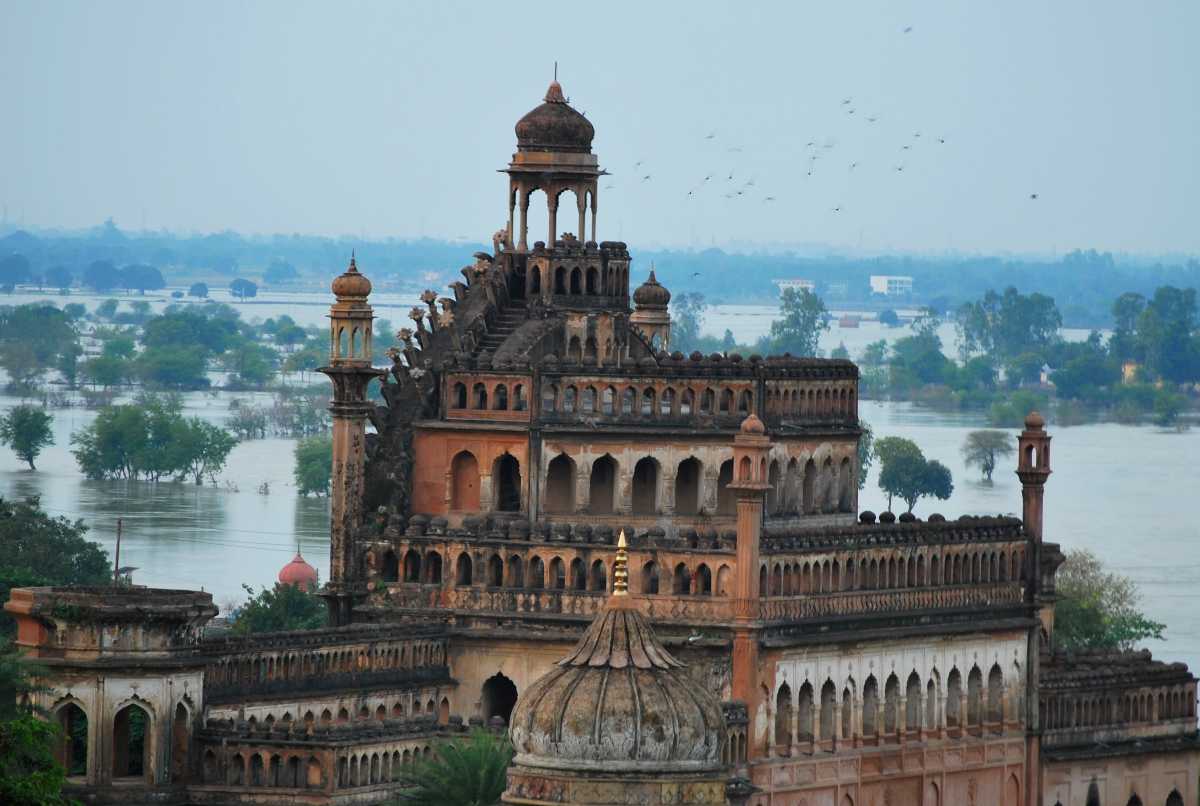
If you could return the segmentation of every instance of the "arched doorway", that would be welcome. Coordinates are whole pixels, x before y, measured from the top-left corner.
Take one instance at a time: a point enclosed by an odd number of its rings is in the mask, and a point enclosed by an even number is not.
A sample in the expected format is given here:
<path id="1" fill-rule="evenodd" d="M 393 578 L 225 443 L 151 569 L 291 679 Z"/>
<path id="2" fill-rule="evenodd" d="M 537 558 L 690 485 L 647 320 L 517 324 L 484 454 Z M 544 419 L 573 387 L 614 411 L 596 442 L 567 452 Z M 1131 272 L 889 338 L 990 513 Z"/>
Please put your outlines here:
<path id="1" fill-rule="evenodd" d="M 694 515 L 699 513 L 701 502 L 700 488 L 701 484 L 701 463 L 693 457 L 683 461 L 678 465 L 675 482 L 675 513 L 681 515 Z"/>
<path id="2" fill-rule="evenodd" d="M 516 702 L 518 693 L 515 684 L 500 672 L 485 681 L 482 688 L 481 701 L 482 714 L 485 724 L 490 722 L 493 717 L 498 716 L 502 718 L 507 726 Z"/>
<path id="3" fill-rule="evenodd" d="M 589 494 L 588 511 L 592 514 L 610 514 L 614 511 L 617 465 L 615 460 L 610 455 L 606 454 L 594 461 L 589 481 Z"/>
<path id="4" fill-rule="evenodd" d="M 732 459 L 724 461 L 720 467 L 718 478 L 718 502 L 717 510 L 719 515 L 736 515 L 736 497 L 733 491 L 727 488 L 732 481 L 734 468 Z"/>
<path id="5" fill-rule="evenodd" d="M 496 500 L 495 504 L 498 511 L 513 512 L 519 511 L 521 506 L 521 482 L 519 462 L 511 454 L 505 453 L 498 458 L 495 464 L 493 477 L 496 481 Z"/>
<path id="6" fill-rule="evenodd" d="M 658 465 L 654 458 L 644 457 L 637 462 L 634 469 L 632 484 L 632 510 L 634 514 L 655 514 L 657 507 Z"/>
<path id="7" fill-rule="evenodd" d="M 172 737 L 171 746 L 171 782 L 184 782 L 188 780 L 190 767 L 189 758 L 190 743 L 189 714 L 182 702 L 177 704 L 172 721 L 171 732 Z"/>
<path id="8" fill-rule="evenodd" d="M 549 463 L 547 474 L 544 506 L 544 510 L 549 513 L 567 514 L 574 511 L 575 464 L 566 454 L 559 454 Z"/>
<path id="9" fill-rule="evenodd" d="M 88 719 L 86 714 L 76 703 L 69 703 L 58 710 L 56 715 L 58 724 L 61 730 L 61 742 L 57 759 L 69 777 L 81 777 L 87 775 L 88 747 Z"/>
<path id="10" fill-rule="evenodd" d="M 815 462 L 809 458 L 804 467 L 803 480 L 802 505 L 804 514 L 812 514 L 816 512 L 817 503 L 815 498 L 817 477 L 817 468 Z"/>
<path id="11" fill-rule="evenodd" d="M 117 712 L 113 722 L 113 740 L 112 744 L 113 760 L 112 774 L 113 778 L 145 777 L 148 773 L 150 726 L 149 715 L 143 708 L 133 702 Z"/>
<path id="12" fill-rule="evenodd" d="M 480 506 L 479 497 L 479 474 L 478 463 L 475 456 L 468 451 L 461 451 L 454 457 L 451 467 L 451 509 L 455 511 L 478 511 Z"/>

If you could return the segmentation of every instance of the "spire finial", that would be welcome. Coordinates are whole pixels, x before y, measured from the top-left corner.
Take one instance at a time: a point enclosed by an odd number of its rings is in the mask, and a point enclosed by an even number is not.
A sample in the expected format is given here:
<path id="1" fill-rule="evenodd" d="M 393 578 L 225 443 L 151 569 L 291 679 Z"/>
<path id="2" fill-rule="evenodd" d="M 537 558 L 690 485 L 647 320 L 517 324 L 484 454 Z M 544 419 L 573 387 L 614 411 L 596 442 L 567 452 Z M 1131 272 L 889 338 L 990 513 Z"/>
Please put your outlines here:
<path id="1" fill-rule="evenodd" d="M 554 64 L 554 80 L 557 81 L 557 62 L 555 59 Z"/>
<path id="2" fill-rule="evenodd" d="M 619 533 L 613 576 L 614 580 L 613 597 L 623 597 L 628 595 L 628 573 L 627 569 L 628 559 L 626 550 L 627 546 L 624 530 Z"/>
<path id="3" fill-rule="evenodd" d="M 352 254 L 350 263 L 347 271 L 353 272 L 357 271 L 356 264 L 356 260 L 355 251 L 356 250 L 352 249 Z"/>

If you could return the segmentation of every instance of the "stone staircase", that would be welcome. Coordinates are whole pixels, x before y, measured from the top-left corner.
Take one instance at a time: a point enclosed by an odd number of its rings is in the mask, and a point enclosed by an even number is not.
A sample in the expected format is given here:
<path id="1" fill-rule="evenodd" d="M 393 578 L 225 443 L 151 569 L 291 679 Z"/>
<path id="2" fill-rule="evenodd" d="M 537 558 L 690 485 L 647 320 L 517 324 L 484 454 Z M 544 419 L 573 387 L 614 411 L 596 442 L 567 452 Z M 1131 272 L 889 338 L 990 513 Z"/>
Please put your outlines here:
<path id="1" fill-rule="evenodd" d="M 493 355 L 500 346 L 526 319 L 526 314 L 522 309 L 514 307 L 508 307 L 498 315 L 495 325 L 481 341 L 476 354 L 488 353 Z"/>

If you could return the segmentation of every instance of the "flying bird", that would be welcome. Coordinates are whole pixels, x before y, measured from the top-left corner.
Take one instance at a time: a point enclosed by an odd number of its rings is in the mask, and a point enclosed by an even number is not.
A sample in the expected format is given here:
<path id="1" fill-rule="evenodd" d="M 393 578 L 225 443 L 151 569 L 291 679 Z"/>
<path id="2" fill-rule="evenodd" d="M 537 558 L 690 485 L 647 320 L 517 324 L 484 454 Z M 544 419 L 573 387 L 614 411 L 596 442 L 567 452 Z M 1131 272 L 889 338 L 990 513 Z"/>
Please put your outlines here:
<path id="1" fill-rule="evenodd" d="M 877 121 L 878 117 L 868 117 L 867 120 L 869 123 L 873 123 Z"/>
<path id="2" fill-rule="evenodd" d="M 946 141 L 945 138 L 938 138 L 939 145 L 940 144 L 945 144 Z"/>
<path id="3" fill-rule="evenodd" d="M 815 141 L 809 141 L 805 146 L 806 148 L 810 147 L 814 147 L 816 145 Z"/>
<path id="4" fill-rule="evenodd" d="M 643 182 L 647 181 L 651 179 L 651 175 L 647 174 L 642 179 Z"/>
<path id="5" fill-rule="evenodd" d="M 908 26 L 903 29 L 902 33 L 907 34 L 912 32 L 913 30 L 913 26 Z"/>
<path id="6" fill-rule="evenodd" d="M 764 203 L 767 202 L 772 202 L 776 200 L 776 197 L 772 196 L 768 196 L 764 198 Z"/>
<path id="7" fill-rule="evenodd" d="M 848 105 L 852 102 L 852 98 L 847 98 L 842 101 L 842 105 Z"/>
<path id="8" fill-rule="evenodd" d="M 903 172 L 905 167 L 902 163 L 901 165 L 896 166 L 895 170 L 899 172 Z"/>
<path id="9" fill-rule="evenodd" d="M 692 277 L 697 277 L 701 275 L 701 273 L 699 272 L 693 272 Z"/>
<path id="10" fill-rule="evenodd" d="M 906 144 L 902 146 L 902 150 L 910 150 L 910 146 Z"/>
<path id="11" fill-rule="evenodd" d="M 832 212 L 839 212 L 841 211 L 841 207 L 840 206 L 832 208 Z"/>
<path id="12" fill-rule="evenodd" d="M 1030 200 L 1036 200 L 1040 197 L 1038 193 L 1034 193 L 1030 194 Z"/>
<path id="13" fill-rule="evenodd" d="M 703 180 L 704 182 L 708 182 L 712 177 L 711 175 L 706 175 Z"/>
<path id="14" fill-rule="evenodd" d="M 849 170 L 853 170 L 857 167 L 859 163 L 857 162 L 852 162 L 849 166 Z"/>
<path id="15" fill-rule="evenodd" d="M 848 110 L 848 114 L 852 114 L 851 115 L 855 113 L 855 109 L 852 108 Z"/>
<path id="16" fill-rule="evenodd" d="M 919 132 L 917 132 L 913 134 L 914 139 L 918 139 L 921 137 L 921 133 Z"/>
<path id="17" fill-rule="evenodd" d="M 715 137 L 715 132 L 707 135 L 704 139 L 709 140 L 714 139 Z"/>

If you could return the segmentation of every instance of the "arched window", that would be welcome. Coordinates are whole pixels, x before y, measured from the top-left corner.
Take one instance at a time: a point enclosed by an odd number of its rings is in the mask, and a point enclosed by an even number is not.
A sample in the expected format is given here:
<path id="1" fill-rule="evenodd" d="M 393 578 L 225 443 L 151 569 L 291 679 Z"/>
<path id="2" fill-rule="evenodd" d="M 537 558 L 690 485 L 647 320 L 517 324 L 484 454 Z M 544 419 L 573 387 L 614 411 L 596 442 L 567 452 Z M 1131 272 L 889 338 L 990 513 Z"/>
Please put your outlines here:
<path id="1" fill-rule="evenodd" d="M 442 581 L 442 559 L 440 554 L 436 551 L 430 551 L 425 558 L 424 564 L 425 582 L 433 584 L 440 584 Z"/>
<path id="2" fill-rule="evenodd" d="M 578 336 L 573 336 L 569 339 L 567 354 L 568 361 L 577 364 L 582 362 L 582 350 L 581 341 Z"/>
<path id="3" fill-rule="evenodd" d="M 563 590 L 566 586 L 566 580 L 565 567 L 562 559 L 558 557 L 553 557 L 550 563 L 549 574 L 549 586 L 556 590 Z"/>
<path id="4" fill-rule="evenodd" d="M 657 510 L 658 486 L 658 464 L 652 457 L 644 457 L 637 462 L 635 466 L 632 481 L 632 510 L 634 514 L 655 514 Z"/>
<path id="5" fill-rule="evenodd" d="M 753 398 L 752 393 L 748 390 L 744 390 L 739 394 L 738 411 L 741 414 L 749 414 L 752 408 L 753 402 Z"/>
<path id="6" fill-rule="evenodd" d="M 740 464 L 738 478 L 739 476 L 739 481 L 748 481 L 752 480 L 753 471 L 751 459 L 747 456 L 743 456 Z"/>
<path id="7" fill-rule="evenodd" d="M 614 388 L 610 386 L 601 391 L 601 410 L 603 414 L 612 415 L 614 412 L 616 393 Z"/>
<path id="8" fill-rule="evenodd" d="M 421 578 L 421 559 L 419 553 L 414 549 L 410 549 L 405 553 L 403 567 L 403 577 L 405 582 L 419 582 Z"/>
<path id="9" fill-rule="evenodd" d="M 718 484 L 717 515 L 732 515 L 736 513 L 736 497 L 734 491 L 729 489 L 728 485 L 733 481 L 733 462 L 732 459 L 724 461 L 719 469 Z"/>
<path id="10" fill-rule="evenodd" d="M 973 666 L 968 676 L 968 724 L 973 727 L 981 725 L 983 708 L 982 695 L 982 674 L 977 665 Z"/>
<path id="11" fill-rule="evenodd" d="M 589 589 L 593 591 L 603 592 L 607 590 L 607 572 L 605 564 L 602 560 L 598 559 L 592 562 L 590 572 Z"/>
<path id="12" fill-rule="evenodd" d="M 622 394 L 621 413 L 627 415 L 633 414 L 637 393 L 633 387 L 627 387 Z"/>
<path id="13" fill-rule="evenodd" d="M 909 731 L 918 731 L 922 726 L 922 718 L 921 699 L 922 689 L 920 679 L 915 670 L 909 675 L 906 685 L 905 727 Z"/>
<path id="14" fill-rule="evenodd" d="M 766 493 L 765 509 L 767 516 L 779 513 L 781 506 L 781 491 L 780 466 L 779 461 L 776 459 L 771 461 L 769 467 L 767 481 L 770 486 Z"/>
<path id="15" fill-rule="evenodd" d="M 579 557 L 572 560 L 570 567 L 571 575 L 571 589 L 578 591 L 582 591 L 586 590 L 587 584 L 587 576 L 583 561 Z"/>
<path id="16" fill-rule="evenodd" d="M 891 734 L 897 730 L 898 722 L 899 680 L 893 672 L 888 677 L 885 683 L 884 704 L 884 732 Z"/>
<path id="17" fill-rule="evenodd" d="M 496 492 L 496 499 L 495 506 L 498 511 L 513 512 L 519 511 L 521 507 L 521 480 L 519 462 L 511 454 L 505 453 L 496 459 L 493 471 L 493 476 Z"/>
<path id="18" fill-rule="evenodd" d="M 381 559 L 381 579 L 386 583 L 395 582 L 399 580 L 399 559 L 395 552 L 389 549 L 383 555 Z"/>
<path id="19" fill-rule="evenodd" d="M 596 295 L 599 293 L 598 288 L 598 272 L 595 266 L 591 266 L 587 268 L 586 277 L 586 293 L 589 295 Z M 582 234 L 579 236 L 582 238 Z"/>
<path id="20" fill-rule="evenodd" d="M 947 682 L 947 696 L 945 710 L 945 722 L 947 727 L 961 727 L 961 715 L 962 687 L 961 674 L 957 668 L 953 668 L 949 674 Z"/>
<path id="21" fill-rule="evenodd" d="M 451 465 L 451 509 L 455 511 L 465 511 L 469 512 L 478 511 L 480 507 L 479 492 L 479 473 L 477 460 L 470 451 L 461 451 L 454 458 Z"/>
<path id="22" fill-rule="evenodd" d="M 596 388 L 589 386 L 583 389 L 581 396 L 579 409 L 581 413 L 595 413 L 596 407 Z"/>
<path id="23" fill-rule="evenodd" d="M 554 294 L 567 294 L 567 272 L 564 266 L 560 266 L 556 268 L 554 276 Z"/>
<path id="24" fill-rule="evenodd" d="M 675 390 L 672 388 L 668 388 L 663 391 L 660 399 L 659 408 L 659 416 L 666 417 L 672 416 L 675 402 Z"/>
<path id="25" fill-rule="evenodd" d="M 508 392 L 505 384 L 498 384 L 495 388 L 494 392 L 493 405 L 494 410 L 508 410 Z"/>
<path id="26" fill-rule="evenodd" d="M 659 594 L 659 578 L 658 565 L 653 561 L 648 561 L 642 566 L 641 581 L 641 592 L 644 594 Z"/>
<path id="27" fill-rule="evenodd" d="M 642 392 L 640 413 L 644 416 L 653 416 L 655 405 L 655 390 L 651 387 L 646 387 Z"/>
<path id="28" fill-rule="evenodd" d="M 675 513 L 681 515 L 694 515 L 699 513 L 702 502 L 700 493 L 702 474 L 702 468 L 700 463 L 695 457 L 690 457 L 678 464 L 675 480 Z"/>
<path id="29" fill-rule="evenodd" d="M 797 741 L 802 742 L 812 742 L 814 733 L 814 702 L 812 685 L 806 681 L 799 689 L 797 715 Z"/>
<path id="30" fill-rule="evenodd" d="M 937 686 L 935 680 L 937 673 L 935 668 L 926 687 L 925 714 L 925 727 L 930 730 L 934 729 L 938 726 L 937 713 L 937 703 L 938 697 Z"/>
<path id="31" fill-rule="evenodd" d="M 817 510 L 816 492 L 817 476 L 817 468 L 815 462 L 810 458 L 805 464 L 804 468 L 803 483 L 803 497 L 802 501 L 803 511 L 806 514 L 814 514 Z"/>
<path id="32" fill-rule="evenodd" d="M 503 561 L 498 555 L 493 554 L 488 558 L 488 577 L 487 582 L 489 587 L 502 587 L 504 576 Z"/>
<path id="33" fill-rule="evenodd" d="M 851 738 L 853 731 L 853 697 L 851 688 L 848 686 L 843 689 L 842 696 L 841 714 L 842 718 L 841 723 L 841 738 L 847 740 Z"/>
<path id="34" fill-rule="evenodd" d="M 722 564 L 718 570 L 717 579 L 717 596 L 729 596 L 732 592 L 732 572 L 730 566 Z"/>
<path id="35" fill-rule="evenodd" d="M 463 552 L 458 557 L 456 564 L 456 584 L 460 586 L 468 586 L 472 584 L 472 562 L 468 552 Z"/>
<path id="36" fill-rule="evenodd" d="M 692 414 L 694 405 L 694 394 L 693 390 L 689 388 L 685 388 L 682 392 L 680 398 L 680 415 L 687 416 Z"/>
<path id="37" fill-rule="evenodd" d="M 774 740 L 779 754 L 790 754 L 790 749 L 792 742 L 792 735 L 791 731 L 793 707 L 790 688 L 787 683 L 783 683 L 778 690 L 776 698 Z"/>
<path id="38" fill-rule="evenodd" d="M 63 767 L 68 777 L 87 776 L 87 771 L 89 738 L 88 731 L 88 719 L 86 713 L 76 704 L 72 702 L 60 707 L 54 716 L 60 729 L 58 751 L 55 758 Z"/>
<path id="39" fill-rule="evenodd" d="M 873 736 L 877 734 L 878 692 L 878 685 L 876 679 L 873 675 L 868 677 L 863 687 L 862 710 L 862 731 L 864 736 Z"/>
<path id="40" fill-rule="evenodd" d="M 516 588 L 524 588 L 524 563 L 519 555 L 511 555 L 508 559 L 506 564 L 507 578 L 506 583 L 507 587 Z"/>
<path id="41" fill-rule="evenodd" d="M 836 688 L 832 680 L 827 679 L 823 685 L 821 691 L 820 717 L 819 728 L 819 738 L 823 741 L 828 741 L 834 739 L 835 727 L 836 699 Z"/>
<path id="42" fill-rule="evenodd" d="M 994 664 L 989 673 L 988 680 L 987 721 L 993 723 L 1000 731 L 1003 718 L 1003 674 L 998 664 Z"/>
<path id="43" fill-rule="evenodd" d="M 691 575 L 689 570 L 685 564 L 681 562 L 676 567 L 674 571 L 672 589 L 672 593 L 678 595 L 688 595 L 691 591 Z"/>
<path id="44" fill-rule="evenodd" d="M 453 385 L 451 399 L 453 408 L 462 409 L 467 408 L 467 389 L 465 384 L 461 382 L 457 382 Z"/>
<path id="45" fill-rule="evenodd" d="M 572 270 L 570 276 L 570 293 L 577 295 L 582 293 L 582 271 L 577 267 Z"/>
<path id="46" fill-rule="evenodd" d="M 711 414 L 714 412 L 715 398 L 715 394 L 714 390 L 710 388 L 706 388 L 702 394 L 700 412 L 703 414 Z"/>
<path id="47" fill-rule="evenodd" d="M 574 511 L 575 497 L 575 465 L 573 460 L 565 454 L 561 453 L 550 462 L 548 466 L 544 505 L 543 509 L 549 513 L 568 514 Z"/>
<path id="48" fill-rule="evenodd" d="M 130 703 L 120 710 L 113 719 L 112 759 L 112 778 L 141 778 L 150 774 L 148 738 L 152 735 L 151 724 L 148 712 L 136 703 Z M 261 758 L 258 762 L 261 768 Z"/>
<path id="49" fill-rule="evenodd" d="M 485 411 L 488 407 L 488 397 L 486 387 L 483 383 L 477 383 L 473 385 L 472 402 L 472 408 Z"/>
<path id="50" fill-rule="evenodd" d="M 823 463 L 820 482 L 819 506 L 822 512 L 832 512 L 837 510 L 837 488 L 833 463 L 831 457 L 826 457 Z"/>
<path id="51" fill-rule="evenodd" d="M 516 384 L 513 389 L 513 411 L 523 411 L 527 410 L 528 404 L 525 395 L 525 390 L 523 384 Z"/>
<path id="52" fill-rule="evenodd" d="M 712 586 L 712 572 L 706 564 L 702 563 L 696 568 L 695 581 L 695 592 L 699 595 L 712 595 L 713 591 Z"/>
<path id="53" fill-rule="evenodd" d="M 725 414 L 731 413 L 733 409 L 733 390 L 726 388 L 721 391 L 720 398 L 720 413 Z"/>
<path id="54" fill-rule="evenodd" d="M 543 388 L 542 397 L 542 410 L 548 413 L 552 413 L 556 410 L 558 394 L 558 389 L 556 385 L 552 384 L 548 384 Z"/>
<path id="55" fill-rule="evenodd" d="M 568 386 L 564 391 L 562 410 L 566 413 L 572 413 L 576 410 L 577 394 L 576 387 L 572 386 Z"/>
<path id="56" fill-rule="evenodd" d="M 515 684 L 500 672 L 484 682 L 481 693 L 480 704 L 485 724 L 491 721 L 495 717 L 499 717 L 506 726 L 516 703 L 518 694 Z"/>
<path id="57" fill-rule="evenodd" d="M 588 511 L 592 514 L 610 514 L 614 511 L 616 490 L 617 464 L 611 455 L 606 454 L 593 462 L 589 483 L 589 492 Z"/>

